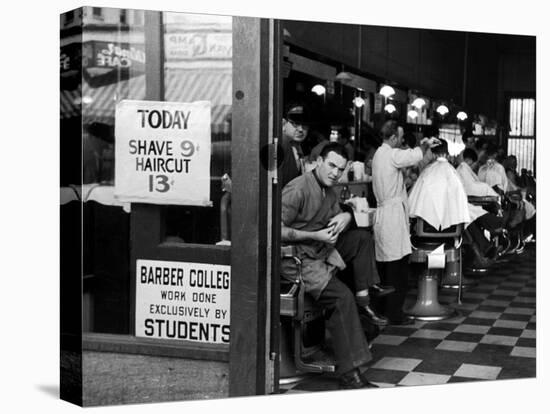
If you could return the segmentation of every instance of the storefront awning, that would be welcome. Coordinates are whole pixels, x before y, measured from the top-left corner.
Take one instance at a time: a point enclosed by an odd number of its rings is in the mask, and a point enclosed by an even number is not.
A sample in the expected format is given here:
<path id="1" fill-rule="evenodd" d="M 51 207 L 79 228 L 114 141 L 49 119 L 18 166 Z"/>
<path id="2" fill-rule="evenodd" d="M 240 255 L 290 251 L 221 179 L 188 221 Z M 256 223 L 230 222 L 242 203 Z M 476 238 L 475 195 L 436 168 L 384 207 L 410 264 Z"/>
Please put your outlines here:
<path id="1" fill-rule="evenodd" d="M 191 102 L 201 100 L 209 100 L 212 105 L 212 117 L 211 121 L 213 133 L 227 132 L 228 124 L 224 121 L 229 121 L 231 106 L 232 76 L 231 71 L 185 70 L 178 69 L 167 71 L 165 81 L 165 101 L 182 102 Z M 79 90 L 62 90 L 60 105 L 61 118 L 69 118 L 77 116 L 82 104 L 83 123 L 99 122 L 114 123 L 115 106 L 117 102 L 123 99 L 145 99 L 145 76 L 141 75 L 130 79 L 107 85 L 93 88 L 84 80 L 81 97 Z"/>

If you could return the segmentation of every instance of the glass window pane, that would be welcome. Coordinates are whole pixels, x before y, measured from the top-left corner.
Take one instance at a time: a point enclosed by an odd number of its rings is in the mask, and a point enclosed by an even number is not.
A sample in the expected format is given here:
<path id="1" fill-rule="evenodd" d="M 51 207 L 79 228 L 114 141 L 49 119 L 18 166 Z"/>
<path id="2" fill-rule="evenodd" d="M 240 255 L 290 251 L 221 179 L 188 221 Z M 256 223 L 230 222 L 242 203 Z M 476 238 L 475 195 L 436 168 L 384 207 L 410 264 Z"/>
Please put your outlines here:
<path id="1" fill-rule="evenodd" d="M 213 206 L 207 207 L 170 206 L 164 209 L 166 240 L 189 243 L 214 244 L 223 240 L 230 241 L 230 231 L 229 227 L 231 162 L 230 158 L 231 140 L 232 68 L 232 18 L 227 16 L 203 15 L 163 12 L 165 64 L 164 77 L 165 101 L 190 103 L 197 101 L 209 101 L 211 108 L 211 156 L 210 179 L 210 198 Z"/>
<path id="2" fill-rule="evenodd" d="M 84 313 L 83 331 L 124 334 L 129 333 L 130 295 L 130 250 L 129 246 L 130 214 L 114 196 L 114 132 L 116 104 L 124 99 L 145 99 L 145 43 L 143 11 L 131 10 L 132 16 L 140 15 L 140 24 L 120 24 L 129 14 L 127 10 L 111 8 L 101 8 L 87 13 L 83 23 L 82 48 L 82 76 L 78 93 L 82 110 L 82 141 L 83 185 L 82 189 L 83 209 L 83 309 Z M 95 18 L 96 12 L 101 12 L 102 20 Z"/>

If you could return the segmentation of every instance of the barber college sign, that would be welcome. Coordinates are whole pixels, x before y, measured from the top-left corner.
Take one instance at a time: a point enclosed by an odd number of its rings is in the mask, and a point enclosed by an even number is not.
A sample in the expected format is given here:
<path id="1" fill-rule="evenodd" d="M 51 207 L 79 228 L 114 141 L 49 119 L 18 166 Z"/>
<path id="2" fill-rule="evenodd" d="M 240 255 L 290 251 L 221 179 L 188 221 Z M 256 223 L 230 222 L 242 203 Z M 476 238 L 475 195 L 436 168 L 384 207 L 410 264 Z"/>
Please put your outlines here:
<path id="1" fill-rule="evenodd" d="M 210 179 L 211 137 L 210 133 L 211 113 L 210 101 L 201 101 L 188 103 L 124 100 L 117 104 L 115 119 L 115 196 L 125 202 L 138 202 L 143 203 L 211 206 L 210 195 Z"/>

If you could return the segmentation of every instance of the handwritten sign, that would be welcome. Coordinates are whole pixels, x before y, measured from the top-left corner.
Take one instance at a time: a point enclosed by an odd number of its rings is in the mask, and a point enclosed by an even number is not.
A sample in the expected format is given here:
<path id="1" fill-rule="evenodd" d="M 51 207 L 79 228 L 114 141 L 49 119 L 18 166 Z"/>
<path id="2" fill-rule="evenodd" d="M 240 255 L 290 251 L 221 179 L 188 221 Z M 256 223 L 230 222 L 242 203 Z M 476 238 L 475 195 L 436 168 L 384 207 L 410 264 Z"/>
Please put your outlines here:
<path id="1" fill-rule="evenodd" d="M 229 343 L 230 327 L 230 265 L 221 265 L 181 262 L 146 260 L 137 260 L 136 271 L 136 313 L 135 326 L 136 336 L 150 338 L 184 340 L 208 343 Z"/>
<path id="2" fill-rule="evenodd" d="M 211 206 L 210 191 L 211 135 L 210 129 L 211 119 L 210 101 L 203 101 L 185 103 L 123 100 L 117 104 L 115 116 L 115 196 L 122 201 L 158 204 L 169 204 Z"/>

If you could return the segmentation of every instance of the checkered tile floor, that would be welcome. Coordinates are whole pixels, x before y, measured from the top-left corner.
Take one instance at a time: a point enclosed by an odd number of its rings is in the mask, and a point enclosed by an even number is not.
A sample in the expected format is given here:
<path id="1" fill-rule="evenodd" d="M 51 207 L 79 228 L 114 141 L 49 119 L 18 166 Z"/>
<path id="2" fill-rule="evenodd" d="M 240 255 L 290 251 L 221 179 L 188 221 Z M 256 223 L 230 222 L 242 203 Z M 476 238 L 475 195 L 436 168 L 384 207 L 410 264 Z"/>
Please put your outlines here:
<path id="1" fill-rule="evenodd" d="M 373 362 L 367 373 L 369 380 L 382 387 L 438 384 L 469 381 L 529 378 L 536 376 L 536 296 L 535 245 L 530 245 L 522 255 L 513 256 L 505 262 L 496 263 L 485 275 L 475 276 L 477 285 L 463 291 L 462 304 L 458 305 L 456 299 L 456 290 L 440 290 L 439 302 L 458 310 L 458 315 L 450 319 L 436 322 L 426 322 L 416 321 L 414 325 L 386 327 L 375 340 L 372 347 Z M 290 385 L 281 386 L 281 392 L 302 392 L 334 390 L 338 387 L 336 379 L 325 375 L 317 375 Z M 417 290 L 410 290 L 405 307 L 415 304 Z"/>

